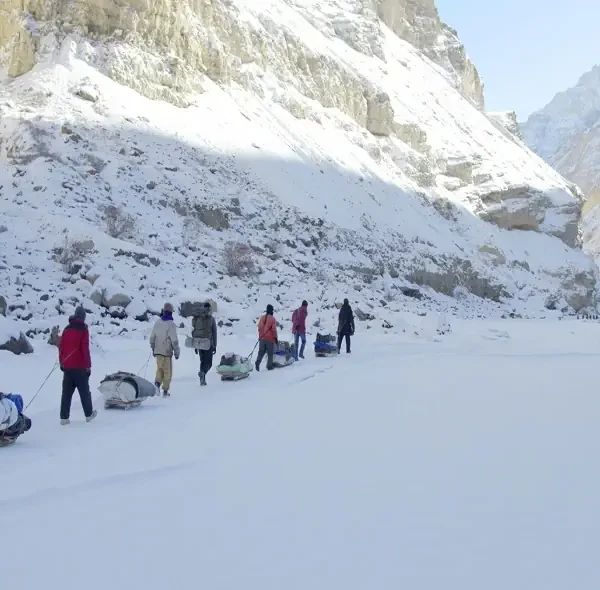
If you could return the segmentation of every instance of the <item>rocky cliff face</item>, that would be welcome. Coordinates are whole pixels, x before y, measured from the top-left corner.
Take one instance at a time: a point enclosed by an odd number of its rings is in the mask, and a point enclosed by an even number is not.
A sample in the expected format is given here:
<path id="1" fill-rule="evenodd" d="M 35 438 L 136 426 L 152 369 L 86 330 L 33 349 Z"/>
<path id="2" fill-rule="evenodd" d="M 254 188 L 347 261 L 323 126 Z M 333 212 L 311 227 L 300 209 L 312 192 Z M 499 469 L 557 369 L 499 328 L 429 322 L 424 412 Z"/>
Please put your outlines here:
<path id="1" fill-rule="evenodd" d="M 62 179 L 50 191 L 67 211 L 75 189 L 98 203 L 109 198 L 154 214 L 166 208 L 183 217 L 200 189 L 183 178 L 200 176 L 207 187 L 215 174 L 223 181 L 205 195 L 204 210 L 210 210 L 210 231 L 230 230 L 211 217 L 229 195 L 228 177 L 236 176 L 236 199 L 253 203 L 245 209 L 231 205 L 253 227 L 250 235 L 267 240 L 271 221 L 256 221 L 272 214 L 274 203 L 282 208 L 283 227 L 322 227 L 338 257 L 353 259 L 341 268 L 384 268 L 405 280 L 451 296 L 457 287 L 495 301 L 561 292 L 574 308 L 594 303 L 595 266 L 579 251 L 581 194 L 483 114 L 482 84 L 455 33 L 441 22 L 433 1 L 351 0 L 180 0 L 6 0 L 0 9 L 0 44 L 6 77 L 2 86 L 0 154 L 6 164 L 5 202 L 20 203 L 32 180 L 12 180 L 13 175 L 40 175 L 34 198 L 44 200 L 49 178 Z M 317 273 L 316 263 L 301 259 L 292 245 L 285 262 L 300 273 Z M 220 164 L 191 165 L 199 145 Z M 157 136 L 168 137 L 171 147 L 152 149 Z M 90 220 L 88 209 L 76 199 L 76 213 Z M 164 160 L 180 149 L 185 164 Z M 284 242 L 297 244 L 300 236 L 286 235 Z M 136 140 L 119 148 L 123 135 Z M 145 179 L 151 171 L 158 177 L 150 183 Z M 169 230 L 183 220 L 172 217 Z"/>
<path id="2" fill-rule="evenodd" d="M 152 46 L 157 53 L 168 49 L 173 57 L 165 63 L 159 55 L 154 55 L 156 61 L 165 67 L 162 86 L 146 90 L 152 95 L 158 95 L 167 100 L 181 102 L 181 93 L 200 89 L 193 81 L 197 68 L 216 80 L 224 81 L 241 76 L 241 66 L 259 55 L 266 58 L 261 40 L 245 34 L 236 26 L 237 11 L 233 3 L 217 1 L 187 0 L 174 4 L 166 0 L 132 0 L 126 3 L 115 0 L 5 0 L 0 10 L 0 44 L 4 49 L 9 75 L 14 77 L 29 71 L 35 62 L 37 52 L 42 51 L 41 38 L 48 29 L 48 24 L 58 24 L 62 32 L 78 31 L 91 38 L 112 37 L 116 45 L 123 42 L 143 48 L 145 54 Z M 480 107 L 484 106 L 483 83 L 474 65 L 468 57 L 454 30 L 441 21 L 434 0 L 346 0 L 339 3 L 328 25 L 357 50 L 382 57 L 378 17 L 400 37 L 412 44 L 445 70 L 452 84 L 467 98 Z M 120 81 L 133 81 L 122 69 L 120 56 L 108 55 L 108 74 Z M 351 16 L 362 17 L 362 22 Z"/>
<path id="3" fill-rule="evenodd" d="M 402 39 L 406 40 L 420 50 L 448 73 L 453 84 L 464 96 L 483 109 L 484 105 L 483 83 L 474 65 L 468 57 L 464 47 L 460 42 L 456 31 L 441 21 L 434 0 L 372 0 L 372 5 L 380 19 Z"/>

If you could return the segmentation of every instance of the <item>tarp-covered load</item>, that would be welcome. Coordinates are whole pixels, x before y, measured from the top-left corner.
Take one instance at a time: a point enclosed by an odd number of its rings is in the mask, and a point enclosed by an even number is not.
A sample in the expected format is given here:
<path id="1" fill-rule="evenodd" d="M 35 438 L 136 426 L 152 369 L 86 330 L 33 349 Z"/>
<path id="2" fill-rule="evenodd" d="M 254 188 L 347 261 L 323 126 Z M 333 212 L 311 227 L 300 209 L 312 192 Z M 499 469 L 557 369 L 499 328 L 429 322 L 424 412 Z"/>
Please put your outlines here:
<path id="1" fill-rule="evenodd" d="M 292 343 L 285 341 L 279 341 L 275 348 L 275 352 L 273 357 L 273 361 L 274 367 L 284 367 L 292 364 L 295 360 L 295 347 Z"/>
<path id="2" fill-rule="evenodd" d="M 220 375 L 222 380 L 238 380 L 249 376 L 250 373 L 253 369 L 251 358 L 243 357 L 234 353 L 225 353 L 221 358 L 219 365 L 216 368 L 216 372 Z"/>
<path id="3" fill-rule="evenodd" d="M 314 347 L 315 353 L 317 357 L 332 356 L 338 354 L 337 342 L 335 336 L 329 334 L 325 335 L 317 333 L 316 339 L 314 343 Z"/>
<path id="4" fill-rule="evenodd" d="M 24 405 L 22 396 L 18 394 L 6 394 L 0 392 L 0 447 L 15 442 L 18 437 L 31 428 L 31 420 L 23 414 Z"/>
<path id="5" fill-rule="evenodd" d="M 105 402 L 105 409 L 118 407 L 125 408 L 139 406 L 145 398 L 156 396 L 157 392 L 155 385 L 149 381 L 137 375 L 127 372 L 120 371 L 106 376 L 101 382 L 98 389 L 103 395 Z"/>

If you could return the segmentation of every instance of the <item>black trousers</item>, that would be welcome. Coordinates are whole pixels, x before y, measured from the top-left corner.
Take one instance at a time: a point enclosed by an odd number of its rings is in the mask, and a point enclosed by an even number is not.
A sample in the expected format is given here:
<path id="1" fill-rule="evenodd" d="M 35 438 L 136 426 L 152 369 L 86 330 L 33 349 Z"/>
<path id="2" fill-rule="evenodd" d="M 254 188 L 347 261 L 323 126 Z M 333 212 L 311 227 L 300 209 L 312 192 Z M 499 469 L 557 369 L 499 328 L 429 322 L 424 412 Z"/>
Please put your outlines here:
<path id="1" fill-rule="evenodd" d="M 88 417 L 92 414 L 93 408 L 89 383 L 89 373 L 84 369 L 66 369 L 63 373 L 62 393 L 60 415 L 60 419 L 69 419 L 72 399 L 75 389 L 78 391 L 85 416 Z"/>
<path id="2" fill-rule="evenodd" d="M 338 336 L 338 342 L 337 346 L 339 352 L 341 349 L 341 345 L 344 338 L 345 338 L 346 346 L 346 353 L 350 353 L 350 334 L 348 333 L 342 334 L 344 333 L 340 333 Z"/>
<path id="3" fill-rule="evenodd" d="M 259 348 L 256 363 L 257 370 L 265 355 L 267 355 L 267 369 L 269 370 L 273 369 L 273 359 L 275 347 L 275 344 L 269 341 L 261 340 L 259 344 Z"/>
<path id="4" fill-rule="evenodd" d="M 213 357 L 212 350 L 199 350 L 200 364 L 200 372 L 206 374 L 208 373 L 212 366 L 213 361 Z"/>

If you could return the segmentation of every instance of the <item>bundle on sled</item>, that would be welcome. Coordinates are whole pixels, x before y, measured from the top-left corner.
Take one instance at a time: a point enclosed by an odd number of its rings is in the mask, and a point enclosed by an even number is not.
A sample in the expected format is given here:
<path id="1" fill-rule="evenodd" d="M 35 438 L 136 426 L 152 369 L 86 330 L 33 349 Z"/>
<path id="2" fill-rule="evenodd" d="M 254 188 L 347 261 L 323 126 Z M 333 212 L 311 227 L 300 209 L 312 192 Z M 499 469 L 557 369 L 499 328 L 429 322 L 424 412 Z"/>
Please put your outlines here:
<path id="1" fill-rule="evenodd" d="M 316 339 L 314 343 L 314 350 L 317 357 L 324 357 L 336 355 L 339 353 L 337 346 L 336 337 L 329 334 L 325 335 L 317 333 Z"/>
<path id="2" fill-rule="evenodd" d="M 295 344 L 285 341 L 279 341 L 275 348 L 273 359 L 273 364 L 275 368 L 279 367 L 283 367 L 287 366 L 291 364 L 295 361 Z"/>
<path id="3" fill-rule="evenodd" d="M 139 406 L 146 398 L 155 396 L 157 392 L 155 385 L 149 381 L 137 375 L 127 372 L 120 371 L 115 373 L 107 375 L 101 382 L 98 388 L 105 399 L 105 409 L 116 408 L 121 408 L 126 409 Z"/>
<path id="4" fill-rule="evenodd" d="M 220 375 L 222 381 L 233 381 L 242 379 L 248 377 L 253 368 L 251 359 L 234 353 L 226 353 L 221 356 L 220 364 L 216 368 L 216 372 Z"/>
<path id="5" fill-rule="evenodd" d="M 21 434 L 28 431 L 31 427 L 31 421 L 27 416 L 23 414 L 24 405 L 22 396 L 18 394 L 8 394 L 0 392 L 0 446 L 5 446 L 14 443 Z"/>

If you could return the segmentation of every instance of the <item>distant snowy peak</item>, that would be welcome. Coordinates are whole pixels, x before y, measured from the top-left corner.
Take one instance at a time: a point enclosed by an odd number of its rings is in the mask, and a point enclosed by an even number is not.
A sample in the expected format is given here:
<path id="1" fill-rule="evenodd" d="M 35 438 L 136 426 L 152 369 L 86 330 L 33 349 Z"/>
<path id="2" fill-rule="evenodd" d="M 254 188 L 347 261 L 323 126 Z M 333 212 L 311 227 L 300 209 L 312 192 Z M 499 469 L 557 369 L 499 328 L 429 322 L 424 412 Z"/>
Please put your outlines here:
<path id="1" fill-rule="evenodd" d="M 581 77 L 575 86 L 557 94 L 548 105 L 532 114 L 526 122 L 520 126 L 524 139 L 528 146 L 565 176 L 582 187 L 587 194 L 595 192 L 600 184 L 600 153 L 598 149 L 600 142 L 600 66 L 596 66 Z"/>

